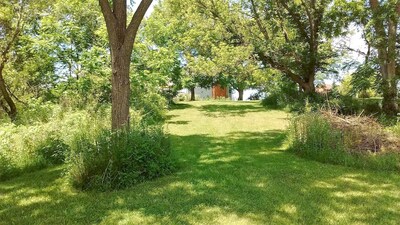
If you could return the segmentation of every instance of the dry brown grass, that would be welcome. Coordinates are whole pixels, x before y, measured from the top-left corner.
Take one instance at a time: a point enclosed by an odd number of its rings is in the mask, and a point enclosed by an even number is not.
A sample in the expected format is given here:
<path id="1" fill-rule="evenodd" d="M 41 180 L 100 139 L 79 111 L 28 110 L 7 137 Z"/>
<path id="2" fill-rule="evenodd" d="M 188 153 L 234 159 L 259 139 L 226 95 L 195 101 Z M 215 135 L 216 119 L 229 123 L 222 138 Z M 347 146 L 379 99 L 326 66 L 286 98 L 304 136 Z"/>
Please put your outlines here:
<path id="1" fill-rule="evenodd" d="M 361 152 L 371 152 L 375 153 L 388 152 L 400 152 L 400 138 L 389 132 L 385 130 L 383 126 L 377 122 L 375 118 L 367 116 L 343 116 L 338 114 L 331 111 L 322 111 L 322 115 L 328 120 L 332 127 L 341 131 L 343 135 L 343 140 L 345 145 L 349 151 Z"/>

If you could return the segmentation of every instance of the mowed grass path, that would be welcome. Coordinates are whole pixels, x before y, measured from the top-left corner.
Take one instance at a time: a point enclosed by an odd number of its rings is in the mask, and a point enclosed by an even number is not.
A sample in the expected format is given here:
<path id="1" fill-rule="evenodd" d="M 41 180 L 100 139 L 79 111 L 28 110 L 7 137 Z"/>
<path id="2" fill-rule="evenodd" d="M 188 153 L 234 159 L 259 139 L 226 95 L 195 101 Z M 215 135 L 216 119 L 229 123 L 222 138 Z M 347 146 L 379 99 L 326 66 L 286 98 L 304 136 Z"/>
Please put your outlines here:
<path id="1" fill-rule="evenodd" d="M 76 191 L 69 187 L 62 175 L 64 168 L 59 167 L 24 175 L 9 181 L 0 183 L 0 224 L 246 224 L 400 224 L 400 174 L 374 172 L 318 163 L 300 158 L 285 151 L 285 132 L 288 122 L 288 116 L 280 111 L 267 111 L 256 103 L 246 102 L 195 102 L 188 104 L 181 104 L 169 113 L 169 120 L 167 127 L 171 134 L 173 150 L 181 167 L 175 174 L 138 185 L 129 189 L 109 193 Z"/>

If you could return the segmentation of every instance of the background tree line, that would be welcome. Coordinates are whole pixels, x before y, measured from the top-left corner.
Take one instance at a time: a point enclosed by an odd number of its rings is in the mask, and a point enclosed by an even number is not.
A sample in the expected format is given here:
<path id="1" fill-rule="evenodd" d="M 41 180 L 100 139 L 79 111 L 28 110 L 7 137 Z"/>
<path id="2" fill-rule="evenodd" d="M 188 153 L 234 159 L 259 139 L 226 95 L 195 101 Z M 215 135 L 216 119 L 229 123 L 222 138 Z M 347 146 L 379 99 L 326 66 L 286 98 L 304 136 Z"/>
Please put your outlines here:
<path id="1" fill-rule="evenodd" d="M 216 83 L 236 89 L 239 93 L 239 99 L 243 98 L 243 90 L 250 87 L 257 87 L 269 95 L 276 94 L 284 96 L 314 96 L 317 84 L 329 77 L 335 76 L 346 67 L 353 66 L 355 71 L 351 76 L 351 87 L 359 91 L 370 89 L 383 97 L 383 110 L 391 116 L 398 112 L 397 89 L 399 70 L 399 28 L 400 2 L 393 0 L 382 1 L 308 0 L 285 1 L 233 0 L 190 0 L 186 1 L 168 0 L 161 1 L 156 5 L 153 13 L 139 26 L 141 19 L 152 1 L 143 1 L 137 11 L 124 1 L 109 2 L 92 0 L 78 1 L 73 0 L 66 4 L 61 1 L 46 2 L 39 0 L 15 0 L 0 2 L 0 45 L 1 49 L 0 74 L 1 111 L 13 120 L 17 119 L 18 112 L 41 102 L 55 102 L 81 108 L 93 104 L 114 103 L 113 108 L 114 127 L 119 127 L 128 122 L 129 105 L 139 108 L 147 107 L 140 99 L 157 98 L 162 101 L 162 96 L 173 95 L 181 88 L 192 90 L 191 100 L 195 99 L 194 86 L 209 87 Z M 364 62 L 357 64 L 353 61 L 345 63 L 344 58 L 353 51 L 360 51 L 347 46 L 335 46 L 335 40 L 348 36 L 354 26 L 359 28 L 367 45 L 366 52 L 358 52 L 365 57 Z M 172 94 L 165 93 L 168 86 Z M 123 75 L 116 75 L 123 70 Z"/>

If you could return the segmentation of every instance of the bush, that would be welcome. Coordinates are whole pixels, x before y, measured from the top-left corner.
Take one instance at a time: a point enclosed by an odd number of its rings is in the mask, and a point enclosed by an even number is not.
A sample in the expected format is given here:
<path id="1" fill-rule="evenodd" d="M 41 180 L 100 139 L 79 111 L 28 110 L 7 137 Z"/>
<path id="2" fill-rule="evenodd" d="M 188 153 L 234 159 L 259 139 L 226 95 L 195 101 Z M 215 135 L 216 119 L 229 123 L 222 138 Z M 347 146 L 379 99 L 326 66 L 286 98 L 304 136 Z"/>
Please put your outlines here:
<path id="1" fill-rule="evenodd" d="M 382 113 L 382 107 L 379 101 L 372 99 L 365 99 L 367 100 L 362 100 L 362 101 L 361 105 L 365 115 L 378 115 Z"/>
<path id="2" fill-rule="evenodd" d="M 56 106 L 49 103 L 44 103 L 39 99 L 37 100 L 32 100 L 26 105 L 22 104 L 18 106 L 20 110 L 17 115 L 16 125 L 17 124 L 31 124 L 37 122 L 44 122 L 42 123 L 48 122 L 51 117 L 53 112 L 57 107 Z"/>
<path id="3" fill-rule="evenodd" d="M 303 93 L 297 92 L 296 94 L 290 93 L 292 94 L 278 93 L 272 93 L 268 96 L 262 100 L 262 105 L 268 108 L 275 109 L 284 109 L 285 111 L 292 112 L 302 113 L 308 111 L 315 111 L 323 107 L 326 102 L 326 97 L 315 93 L 311 95 Z"/>
<path id="4" fill-rule="evenodd" d="M 359 101 L 351 96 L 346 95 L 344 96 L 337 96 L 339 97 L 330 101 L 331 107 L 332 108 L 339 112 L 340 114 L 345 115 L 350 115 L 359 114 L 357 113 L 361 112 L 362 108 L 360 101 Z"/>
<path id="5" fill-rule="evenodd" d="M 358 127 L 353 127 L 348 130 L 341 130 L 333 126 L 331 122 L 320 113 L 307 113 L 296 117 L 292 120 L 289 132 L 290 142 L 290 150 L 299 155 L 307 158 L 322 162 L 355 167 L 360 168 L 367 168 L 377 170 L 400 171 L 400 153 L 398 151 L 390 151 L 386 149 L 382 150 L 382 144 L 393 145 L 392 140 L 383 140 L 384 134 L 377 134 L 382 131 L 369 129 L 365 129 Z M 373 150 L 369 148 L 365 150 L 366 144 L 371 146 L 372 144 L 380 149 Z M 370 140 L 379 140 L 379 143 L 370 143 Z M 380 135 L 381 138 L 377 138 L 377 135 Z"/>
<path id="6" fill-rule="evenodd" d="M 280 101 L 279 96 L 278 94 L 270 94 L 262 100 L 262 105 L 266 107 L 274 109 L 278 109 L 278 108 L 282 107 L 282 106 L 279 101 Z"/>
<path id="7" fill-rule="evenodd" d="M 357 114 L 370 115 L 379 115 L 383 112 L 382 111 L 381 103 L 379 99 L 365 99 L 355 98 L 351 96 L 347 95 L 342 96 L 338 95 L 335 99 L 329 101 L 329 103 L 331 107 L 330 108 L 334 109 L 338 112 L 343 115 L 353 115 Z"/>
<path id="8" fill-rule="evenodd" d="M 68 154 L 69 150 L 69 146 L 59 139 L 57 139 L 49 138 L 39 145 L 37 152 L 38 156 L 43 158 L 46 162 L 51 164 L 56 165 L 64 163 L 67 154 Z"/>
<path id="9" fill-rule="evenodd" d="M 75 187 L 81 189 L 88 189 L 107 190 L 124 188 L 141 182 L 168 174 L 173 170 L 169 141 L 161 126 L 149 126 L 138 125 L 133 127 L 128 131 L 122 131 L 113 133 L 108 130 L 103 130 L 94 135 L 81 134 L 76 136 L 74 144 L 72 145 L 71 154 L 68 159 L 69 166 L 68 175 L 70 180 Z"/>

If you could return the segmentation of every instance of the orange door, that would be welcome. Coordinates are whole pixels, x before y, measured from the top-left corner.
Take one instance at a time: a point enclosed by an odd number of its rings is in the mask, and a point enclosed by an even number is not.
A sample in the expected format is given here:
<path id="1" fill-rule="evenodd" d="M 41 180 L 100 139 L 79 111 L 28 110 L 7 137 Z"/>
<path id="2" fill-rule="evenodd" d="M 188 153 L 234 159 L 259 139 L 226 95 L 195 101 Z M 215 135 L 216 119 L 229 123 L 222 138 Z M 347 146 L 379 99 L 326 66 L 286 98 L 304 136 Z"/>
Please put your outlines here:
<path id="1" fill-rule="evenodd" d="M 228 98 L 228 93 L 227 88 L 222 87 L 221 85 L 217 84 L 218 85 L 214 85 L 212 89 L 212 94 L 214 99 L 221 98 Z"/>

